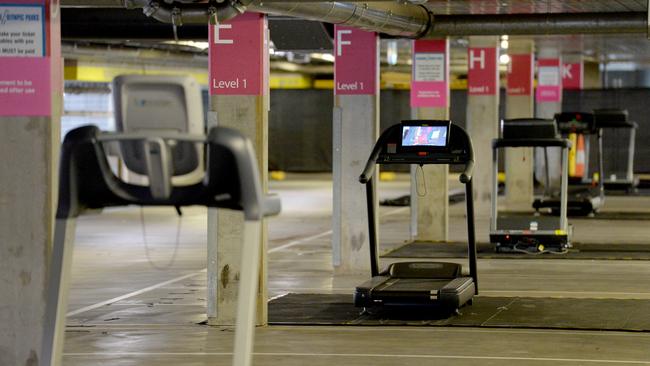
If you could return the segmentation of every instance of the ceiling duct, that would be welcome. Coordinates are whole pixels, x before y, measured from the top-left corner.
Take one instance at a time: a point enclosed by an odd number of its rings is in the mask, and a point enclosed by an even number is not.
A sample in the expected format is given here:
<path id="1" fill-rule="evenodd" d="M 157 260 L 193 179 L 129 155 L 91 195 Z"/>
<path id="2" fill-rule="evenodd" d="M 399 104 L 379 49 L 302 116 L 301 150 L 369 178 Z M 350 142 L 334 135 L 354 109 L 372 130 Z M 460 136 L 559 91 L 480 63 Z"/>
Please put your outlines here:
<path id="1" fill-rule="evenodd" d="M 432 14 L 423 6 L 419 5 L 401 4 L 396 2 L 390 3 L 355 3 L 333 2 L 265 2 L 261 0 L 255 0 L 248 5 L 248 10 L 275 15 L 289 16 L 298 18 L 342 25 L 347 25 L 362 29 L 405 38 L 418 38 L 426 34 L 432 21 Z"/>
<path id="2" fill-rule="evenodd" d="M 247 10 L 276 15 L 286 16 L 335 24 L 349 25 L 362 29 L 405 38 L 427 38 L 443 36 L 491 35 L 597 34 L 620 33 L 648 33 L 648 14 L 644 12 L 561 13 L 505 14 L 474 14 L 432 15 L 425 6 L 407 2 L 324 2 L 261 0 L 215 0 L 211 2 L 187 0 L 61 0 L 62 6 L 98 6 L 103 3 L 113 7 L 116 1 L 130 9 L 141 8 L 146 15 L 162 22 L 179 26 L 183 24 L 207 24 L 214 14 L 221 21 L 230 19 Z"/>
<path id="3" fill-rule="evenodd" d="M 436 15 L 432 25 L 427 36 L 444 36 L 483 35 L 539 35 L 596 34 L 629 33 L 646 33 L 648 29 L 648 14 L 641 12 L 632 12 L 610 13 L 600 12 L 602 13 L 546 13 L 524 14 L 486 14 L 464 15 Z"/>

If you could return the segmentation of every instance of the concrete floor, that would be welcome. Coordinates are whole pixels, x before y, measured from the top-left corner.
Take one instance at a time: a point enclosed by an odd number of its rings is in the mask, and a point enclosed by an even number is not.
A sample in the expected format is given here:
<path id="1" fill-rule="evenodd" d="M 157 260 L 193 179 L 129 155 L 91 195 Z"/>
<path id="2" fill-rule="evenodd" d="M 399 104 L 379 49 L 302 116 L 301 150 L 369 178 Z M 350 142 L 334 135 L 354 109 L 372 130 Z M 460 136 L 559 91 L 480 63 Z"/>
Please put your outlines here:
<path id="1" fill-rule="evenodd" d="M 205 251 L 206 211 L 199 208 L 186 209 L 180 225 L 180 245 L 176 248 L 177 219 L 173 209 L 144 208 L 146 244 L 143 238 L 139 208 L 106 210 L 102 215 L 84 216 L 79 220 L 64 359 L 64 365 L 224 365 L 230 363 L 233 332 L 227 328 L 215 328 L 196 324 L 205 320 Z M 369 365 L 402 365 L 441 364 L 448 365 L 629 364 L 650 364 L 650 333 L 454 328 L 392 327 L 300 327 L 272 326 L 257 329 L 255 365 Z M 326 180 L 302 179 L 271 183 L 271 189 L 282 195 L 284 212 L 269 223 L 269 296 L 278 296 L 290 292 L 319 293 L 348 293 L 369 275 L 334 276 L 330 263 L 331 184 Z M 650 263 L 645 261 L 521 260 L 492 259 L 479 261 L 481 296 L 518 296 L 650 299 Z M 590 219 L 574 221 L 576 240 L 613 245 L 617 243 L 650 243 L 650 224 L 642 221 L 612 221 Z M 408 237 L 408 208 L 381 207 L 381 251 L 387 251 L 401 244 Z M 620 208 L 650 211 L 650 197 L 616 197 L 607 199 L 608 209 Z M 465 240 L 464 205 L 452 205 L 450 235 L 452 240 Z M 380 197 L 395 197 L 409 190 L 405 181 L 380 184 Z M 487 240 L 487 218 L 478 218 L 479 240 Z"/>

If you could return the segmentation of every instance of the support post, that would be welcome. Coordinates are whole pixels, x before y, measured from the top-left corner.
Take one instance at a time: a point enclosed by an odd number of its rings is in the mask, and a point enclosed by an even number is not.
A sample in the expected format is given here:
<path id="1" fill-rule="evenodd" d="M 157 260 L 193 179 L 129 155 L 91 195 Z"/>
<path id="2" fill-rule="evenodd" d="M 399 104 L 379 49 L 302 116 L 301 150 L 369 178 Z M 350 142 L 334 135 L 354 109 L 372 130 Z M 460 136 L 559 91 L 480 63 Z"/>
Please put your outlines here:
<path id="1" fill-rule="evenodd" d="M 449 46 L 448 39 L 444 39 L 417 40 L 413 41 L 413 70 L 410 100 L 412 119 L 449 120 Z M 421 168 L 417 166 L 411 166 L 411 239 L 417 241 L 447 241 L 448 234 L 448 165 L 426 165 Z"/>
<path id="2" fill-rule="evenodd" d="M 467 121 L 468 133 L 471 137 L 474 149 L 475 165 L 473 176 L 477 182 L 486 183 L 491 181 L 492 171 L 491 166 L 492 140 L 498 137 L 499 117 L 499 36 L 473 36 L 469 38 L 468 59 L 468 88 Z M 476 217 L 489 217 L 491 202 L 491 184 L 476 184 L 473 189 L 475 212 Z"/>
<path id="3" fill-rule="evenodd" d="M 505 119 L 530 118 L 534 117 L 534 98 L 533 94 L 534 64 L 534 49 L 535 45 L 533 40 L 512 37 L 509 41 L 509 50 L 510 61 L 508 66 Z M 512 148 L 503 150 L 505 155 L 505 202 L 508 209 L 516 211 L 530 210 L 534 197 L 534 178 L 533 174 L 534 162 L 533 148 Z"/>
<path id="4" fill-rule="evenodd" d="M 550 45 L 548 46 L 540 47 L 538 54 L 537 71 L 537 87 L 535 95 L 536 103 L 536 117 L 541 118 L 552 119 L 556 113 L 562 112 L 562 93 L 561 60 L 559 49 L 554 46 Z M 542 153 L 537 153 L 535 157 L 535 176 L 541 177 L 546 174 L 546 164 L 548 164 L 549 182 L 546 182 L 547 186 L 547 191 L 552 193 L 559 190 L 561 185 L 561 152 L 557 149 L 548 149 L 548 159 L 545 159 Z M 536 149 L 540 152 L 541 148 Z"/>
<path id="5" fill-rule="evenodd" d="M 267 192 L 268 180 L 268 121 L 269 99 L 268 78 L 269 72 L 267 19 L 265 15 L 254 13 L 245 13 L 226 23 L 220 24 L 210 24 L 210 62 L 210 120 L 218 125 L 236 129 L 252 140 L 258 159 L 263 191 Z M 207 313 L 209 325 L 235 325 L 239 282 L 244 219 L 241 213 L 222 209 L 211 209 L 208 213 L 208 283 Z M 259 262 L 259 287 L 257 295 L 257 323 L 263 325 L 267 323 L 267 225 L 263 219 L 260 240 L 261 255 Z"/>
<path id="6" fill-rule="evenodd" d="M 0 349 L 0 365 L 34 365 L 44 363 L 42 351 L 49 263 L 50 263 L 55 211 L 60 139 L 60 122 L 63 92 L 63 74 L 60 47 L 60 16 L 59 1 L 47 0 L 1 2 L 0 10 L 3 17 L 0 53 L 0 157 L 0 257 L 4 261 L 0 267 Z"/>
<path id="7" fill-rule="evenodd" d="M 344 26 L 335 26 L 335 70 L 333 139 L 333 182 L 334 188 L 332 225 L 333 265 L 337 274 L 369 273 L 370 269 L 368 218 L 365 189 L 358 179 L 378 137 L 379 127 L 379 39 L 378 34 Z M 376 197 L 372 203 L 377 208 Z M 379 171 L 374 172 L 378 180 Z"/>

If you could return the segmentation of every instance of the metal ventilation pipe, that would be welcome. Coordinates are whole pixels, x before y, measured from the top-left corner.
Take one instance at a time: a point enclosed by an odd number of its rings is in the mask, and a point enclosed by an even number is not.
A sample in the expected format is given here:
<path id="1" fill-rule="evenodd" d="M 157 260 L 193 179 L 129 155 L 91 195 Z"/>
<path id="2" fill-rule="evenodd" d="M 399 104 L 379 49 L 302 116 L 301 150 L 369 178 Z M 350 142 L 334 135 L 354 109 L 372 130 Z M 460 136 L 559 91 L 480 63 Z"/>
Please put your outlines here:
<path id="1" fill-rule="evenodd" d="M 248 10 L 264 13 L 290 16 L 305 19 L 331 23 L 348 25 L 363 29 L 400 37 L 413 38 L 418 38 L 426 34 L 432 21 L 432 16 L 425 6 L 402 3 L 371 3 L 315 2 L 273 2 L 265 3 L 261 0 L 225 0 L 213 6 L 207 7 L 205 3 L 200 3 L 190 0 L 181 0 L 183 4 L 175 5 L 170 5 L 163 1 L 147 0 L 100 0 L 106 6 L 114 6 L 116 2 L 129 9 L 142 8 L 145 14 L 159 21 L 176 25 L 191 24 L 207 24 L 214 13 L 220 21 L 228 20 Z M 78 6 L 89 5 L 93 2 L 87 0 L 62 0 L 63 6 Z"/>
<path id="2" fill-rule="evenodd" d="M 648 14 L 641 12 L 622 12 L 620 13 L 561 13 L 511 14 L 495 15 L 491 14 L 463 15 L 436 15 L 427 37 L 436 36 L 489 35 L 542 35 L 555 34 L 559 35 L 574 34 L 600 34 L 623 33 L 646 33 L 648 29 Z"/>
<path id="3" fill-rule="evenodd" d="M 396 2 L 387 4 L 373 3 L 314 2 L 310 3 L 294 2 L 265 2 L 261 0 L 253 0 L 246 9 L 262 13 L 287 16 L 329 23 L 347 25 L 370 31 L 378 32 L 400 37 L 413 38 L 418 38 L 426 34 L 432 22 L 432 16 L 428 9 L 421 5 L 401 4 Z"/>
<path id="4" fill-rule="evenodd" d="M 196 3 L 196 1 L 189 1 L 197 4 L 189 4 L 185 0 L 181 6 L 170 5 L 164 2 L 149 0 L 123 0 L 123 5 L 128 9 L 142 8 L 144 14 L 161 22 L 173 24 L 179 26 L 185 24 L 208 24 L 212 16 L 216 15 L 219 21 L 231 19 L 245 11 L 246 5 L 253 0 L 242 0 L 222 1 L 222 3 L 209 7 L 204 4 Z"/>

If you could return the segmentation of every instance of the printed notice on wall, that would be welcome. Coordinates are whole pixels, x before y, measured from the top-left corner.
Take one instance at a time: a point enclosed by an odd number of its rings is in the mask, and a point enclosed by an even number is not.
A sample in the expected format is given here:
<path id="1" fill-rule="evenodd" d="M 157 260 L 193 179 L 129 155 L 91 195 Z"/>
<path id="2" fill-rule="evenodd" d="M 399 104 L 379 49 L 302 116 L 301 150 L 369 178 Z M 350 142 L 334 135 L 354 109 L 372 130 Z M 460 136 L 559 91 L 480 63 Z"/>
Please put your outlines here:
<path id="1" fill-rule="evenodd" d="M 45 57 L 44 10 L 43 5 L 33 4 L 27 5 L 0 5 L 0 57 Z"/>
<path id="2" fill-rule="evenodd" d="M 416 82 L 423 81 L 427 82 L 434 81 L 438 82 L 445 81 L 445 64 L 446 62 L 444 53 L 416 53 L 414 56 L 414 77 Z"/>

